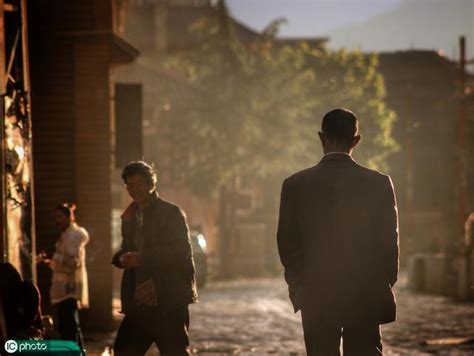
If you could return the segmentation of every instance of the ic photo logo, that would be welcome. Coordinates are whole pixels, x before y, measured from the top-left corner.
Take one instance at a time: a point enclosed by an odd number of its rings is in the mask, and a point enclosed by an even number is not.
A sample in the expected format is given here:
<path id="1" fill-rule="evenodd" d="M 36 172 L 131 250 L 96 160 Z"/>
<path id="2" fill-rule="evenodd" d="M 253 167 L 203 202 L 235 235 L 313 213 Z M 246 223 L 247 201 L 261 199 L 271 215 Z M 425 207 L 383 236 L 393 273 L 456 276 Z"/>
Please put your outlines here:
<path id="1" fill-rule="evenodd" d="M 12 340 L 7 340 L 4 345 L 6 352 L 11 353 L 13 353 L 17 351 L 18 349 L 18 345 L 16 341 Z"/>
<path id="2" fill-rule="evenodd" d="M 10 354 L 17 352 L 20 353 L 24 352 L 39 351 L 44 351 L 48 349 L 47 343 L 43 341 L 29 340 L 9 340 L 4 343 L 5 351 Z"/>

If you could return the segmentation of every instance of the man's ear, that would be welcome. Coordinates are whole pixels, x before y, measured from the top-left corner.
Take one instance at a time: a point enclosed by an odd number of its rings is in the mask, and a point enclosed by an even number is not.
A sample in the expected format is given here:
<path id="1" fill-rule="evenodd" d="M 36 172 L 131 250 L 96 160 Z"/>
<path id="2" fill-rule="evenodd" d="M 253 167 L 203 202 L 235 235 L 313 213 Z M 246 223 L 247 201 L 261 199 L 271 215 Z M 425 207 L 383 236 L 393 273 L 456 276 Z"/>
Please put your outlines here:
<path id="1" fill-rule="evenodd" d="M 322 145 L 324 146 L 325 142 L 325 137 L 323 132 L 318 131 L 318 135 L 320 139 Z"/>
<path id="2" fill-rule="evenodd" d="M 361 139 L 361 135 L 360 134 L 355 136 L 354 137 L 352 141 L 351 148 L 352 149 L 359 143 Z"/>

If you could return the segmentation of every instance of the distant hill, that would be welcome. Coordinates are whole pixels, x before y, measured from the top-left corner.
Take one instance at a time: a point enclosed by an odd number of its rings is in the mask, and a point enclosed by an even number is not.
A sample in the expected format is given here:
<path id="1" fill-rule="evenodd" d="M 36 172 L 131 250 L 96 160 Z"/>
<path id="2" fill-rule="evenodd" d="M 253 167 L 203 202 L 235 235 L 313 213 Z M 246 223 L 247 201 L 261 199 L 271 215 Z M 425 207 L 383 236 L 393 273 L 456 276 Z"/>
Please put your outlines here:
<path id="1" fill-rule="evenodd" d="M 468 58 L 474 58 L 474 0 L 407 0 L 389 12 L 378 15 L 364 22 L 345 26 L 337 29 L 329 33 L 329 48 L 336 48 L 345 47 L 350 49 L 359 48 L 364 51 L 388 51 L 400 49 L 428 49 L 443 50 L 450 58 L 458 58 L 458 39 L 460 35 L 465 35 L 467 39 Z"/>

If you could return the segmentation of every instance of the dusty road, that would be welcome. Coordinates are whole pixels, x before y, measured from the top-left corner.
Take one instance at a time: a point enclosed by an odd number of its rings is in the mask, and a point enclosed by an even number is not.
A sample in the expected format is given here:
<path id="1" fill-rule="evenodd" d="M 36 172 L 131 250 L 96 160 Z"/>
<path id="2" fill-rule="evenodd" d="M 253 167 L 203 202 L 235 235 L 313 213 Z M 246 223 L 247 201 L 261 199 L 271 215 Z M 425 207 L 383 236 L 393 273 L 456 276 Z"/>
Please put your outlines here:
<path id="1" fill-rule="evenodd" d="M 286 287 L 281 279 L 263 279 L 259 280 L 243 280 L 211 283 L 207 288 L 200 290 L 200 303 L 191 306 L 191 323 L 190 334 L 193 352 L 201 354 L 250 354 L 255 355 L 276 354 L 281 355 L 304 354 L 304 348 L 300 314 L 294 314 L 288 299 Z M 474 355 L 474 342 L 456 346 L 448 345 L 425 345 L 424 341 L 432 339 L 462 337 L 474 337 L 474 304 L 456 303 L 446 298 L 413 294 L 407 290 L 403 278 L 396 289 L 398 301 L 398 321 L 383 327 L 384 347 L 384 355 Z M 113 339 L 113 335 L 91 335 L 89 345 L 90 354 L 97 354 Z M 158 354 L 154 348 L 147 353 L 152 356 Z"/>

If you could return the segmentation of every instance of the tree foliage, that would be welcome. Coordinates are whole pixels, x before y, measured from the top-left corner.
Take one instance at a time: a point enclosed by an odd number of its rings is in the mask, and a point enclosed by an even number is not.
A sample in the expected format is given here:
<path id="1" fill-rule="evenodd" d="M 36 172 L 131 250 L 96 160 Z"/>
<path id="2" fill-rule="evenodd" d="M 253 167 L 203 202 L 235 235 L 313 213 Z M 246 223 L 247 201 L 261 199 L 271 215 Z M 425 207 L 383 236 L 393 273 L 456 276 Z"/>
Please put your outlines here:
<path id="1" fill-rule="evenodd" d="M 355 111 L 361 119 L 361 127 L 364 140 L 356 154 L 359 160 L 373 167 L 382 167 L 386 156 L 397 147 L 391 136 L 391 128 L 396 116 L 385 105 L 383 79 L 377 71 L 377 58 L 357 52 L 331 51 L 302 44 L 290 46 L 283 45 L 274 39 L 282 19 L 269 24 L 260 41 L 245 44 L 238 40 L 224 2 L 220 2 L 214 14 L 197 21 L 190 30 L 200 35 L 200 46 L 195 50 L 173 55 L 170 64 L 185 71 L 187 80 L 194 87 L 199 99 L 167 120 L 174 125 L 169 125 L 166 132 L 169 137 L 186 137 L 187 145 L 176 145 L 177 155 L 186 161 L 186 182 L 194 192 L 207 195 L 215 191 L 219 186 L 239 177 L 249 182 L 264 181 L 273 177 L 280 177 L 313 164 L 321 154 L 316 134 L 323 114 L 335 107 L 346 107 Z"/>

